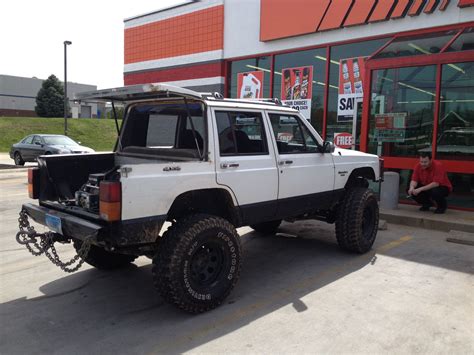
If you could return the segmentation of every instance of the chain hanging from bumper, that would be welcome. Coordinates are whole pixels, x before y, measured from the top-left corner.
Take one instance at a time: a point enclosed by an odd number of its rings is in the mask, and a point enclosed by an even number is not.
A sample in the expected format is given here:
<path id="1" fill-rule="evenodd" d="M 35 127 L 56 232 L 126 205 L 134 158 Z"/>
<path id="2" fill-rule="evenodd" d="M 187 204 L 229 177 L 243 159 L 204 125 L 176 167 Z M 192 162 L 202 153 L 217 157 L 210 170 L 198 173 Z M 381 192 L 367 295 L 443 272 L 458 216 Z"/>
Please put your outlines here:
<path id="1" fill-rule="evenodd" d="M 89 252 L 91 245 L 91 237 L 85 238 L 76 256 L 66 262 L 61 261 L 54 245 L 55 241 L 53 232 L 39 233 L 31 226 L 28 219 L 28 215 L 25 209 L 21 209 L 18 220 L 19 224 L 19 231 L 16 235 L 16 240 L 20 245 L 25 245 L 27 249 L 32 255 L 37 256 L 44 254 L 53 264 L 59 267 L 64 271 L 70 273 L 77 271 L 83 264 Z M 38 242 L 38 238 L 41 240 Z"/>

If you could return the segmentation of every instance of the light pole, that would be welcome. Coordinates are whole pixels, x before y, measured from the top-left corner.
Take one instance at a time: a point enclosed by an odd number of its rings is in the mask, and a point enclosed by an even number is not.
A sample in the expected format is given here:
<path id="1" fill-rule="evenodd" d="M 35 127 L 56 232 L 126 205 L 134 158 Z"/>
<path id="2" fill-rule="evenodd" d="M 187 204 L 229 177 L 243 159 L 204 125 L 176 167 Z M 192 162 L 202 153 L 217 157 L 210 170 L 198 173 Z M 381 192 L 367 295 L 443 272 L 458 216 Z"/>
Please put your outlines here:
<path id="1" fill-rule="evenodd" d="M 70 41 L 64 41 L 64 135 L 68 136 L 67 135 L 67 127 L 68 107 L 67 84 L 67 46 L 72 44 L 72 42 Z"/>

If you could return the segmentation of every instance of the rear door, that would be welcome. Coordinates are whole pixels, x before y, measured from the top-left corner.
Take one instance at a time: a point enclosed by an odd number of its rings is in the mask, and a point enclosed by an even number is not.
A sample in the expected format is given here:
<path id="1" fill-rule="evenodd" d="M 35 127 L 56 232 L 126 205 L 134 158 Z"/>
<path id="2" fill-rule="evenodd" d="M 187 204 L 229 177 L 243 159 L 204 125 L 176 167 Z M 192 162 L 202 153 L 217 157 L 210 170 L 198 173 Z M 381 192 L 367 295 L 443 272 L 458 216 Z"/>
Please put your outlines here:
<path id="1" fill-rule="evenodd" d="M 276 113 L 268 112 L 276 144 L 279 173 L 278 214 L 282 216 L 296 215 L 318 208 L 324 209 L 332 202 L 334 183 L 334 165 L 332 153 L 321 153 L 318 146 L 322 144 L 306 125 L 303 119 L 298 114 Z"/>
<path id="2" fill-rule="evenodd" d="M 242 110 L 220 109 L 215 108 L 213 112 L 215 127 L 215 135 L 219 138 L 215 139 L 217 183 L 226 186 L 232 190 L 241 208 L 244 224 L 250 224 L 265 220 L 270 220 L 275 217 L 276 212 L 278 189 L 278 172 L 276 164 L 276 159 L 271 141 L 270 128 L 265 120 L 261 111 L 255 110 Z"/>
<path id="3" fill-rule="evenodd" d="M 44 154 L 44 142 L 42 138 L 40 136 L 36 135 L 35 135 L 33 139 L 33 143 L 31 146 L 31 159 L 35 159 L 39 156 Z"/>
<path id="4" fill-rule="evenodd" d="M 30 136 L 29 136 L 22 141 L 19 148 L 20 152 L 21 155 L 24 160 L 30 160 L 32 156 L 32 145 L 34 136 L 32 135 Z"/>

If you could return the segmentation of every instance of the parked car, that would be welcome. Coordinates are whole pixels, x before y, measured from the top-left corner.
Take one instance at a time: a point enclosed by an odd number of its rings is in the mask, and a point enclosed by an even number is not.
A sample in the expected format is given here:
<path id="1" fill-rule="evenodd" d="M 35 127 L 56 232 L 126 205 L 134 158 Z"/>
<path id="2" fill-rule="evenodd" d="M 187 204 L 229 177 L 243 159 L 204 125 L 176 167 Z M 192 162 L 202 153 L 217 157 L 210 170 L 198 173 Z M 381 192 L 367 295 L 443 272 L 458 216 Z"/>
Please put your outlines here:
<path id="1" fill-rule="evenodd" d="M 62 154 L 75 154 L 92 153 L 95 151 L 88 147 L 82 146 L 70 138 L 63 135 L 41 134 L 37 134 L 33 135 L 30 135 L 21 140 L 19 143 L 13 144 L 10 150 L 10 156 L 14 161 L 16 165 L 24 165 L 25 162 L 32 162 L 36 161 L 37 157 L 41 155 Z"/>

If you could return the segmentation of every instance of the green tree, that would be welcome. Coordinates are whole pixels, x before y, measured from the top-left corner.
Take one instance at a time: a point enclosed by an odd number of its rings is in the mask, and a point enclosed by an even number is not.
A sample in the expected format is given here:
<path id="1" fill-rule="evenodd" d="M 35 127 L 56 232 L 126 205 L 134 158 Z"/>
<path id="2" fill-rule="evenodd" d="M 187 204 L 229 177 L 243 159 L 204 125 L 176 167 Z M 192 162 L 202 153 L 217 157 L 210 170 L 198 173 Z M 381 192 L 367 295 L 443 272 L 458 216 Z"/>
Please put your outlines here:
<path id="1" fill-rule="evenodd" d="M 64 117 L 64 90 L 63 85 L 58 79 L 55 75 L 50 75 L 47 80 L 43 81 L 42 87 L 39 91 L 36 98 L 36 105 L 35 110 L 37 115 L 41 117 Z M 68 106 L 68 112 L 69 110 L 69 104 Z"/>

